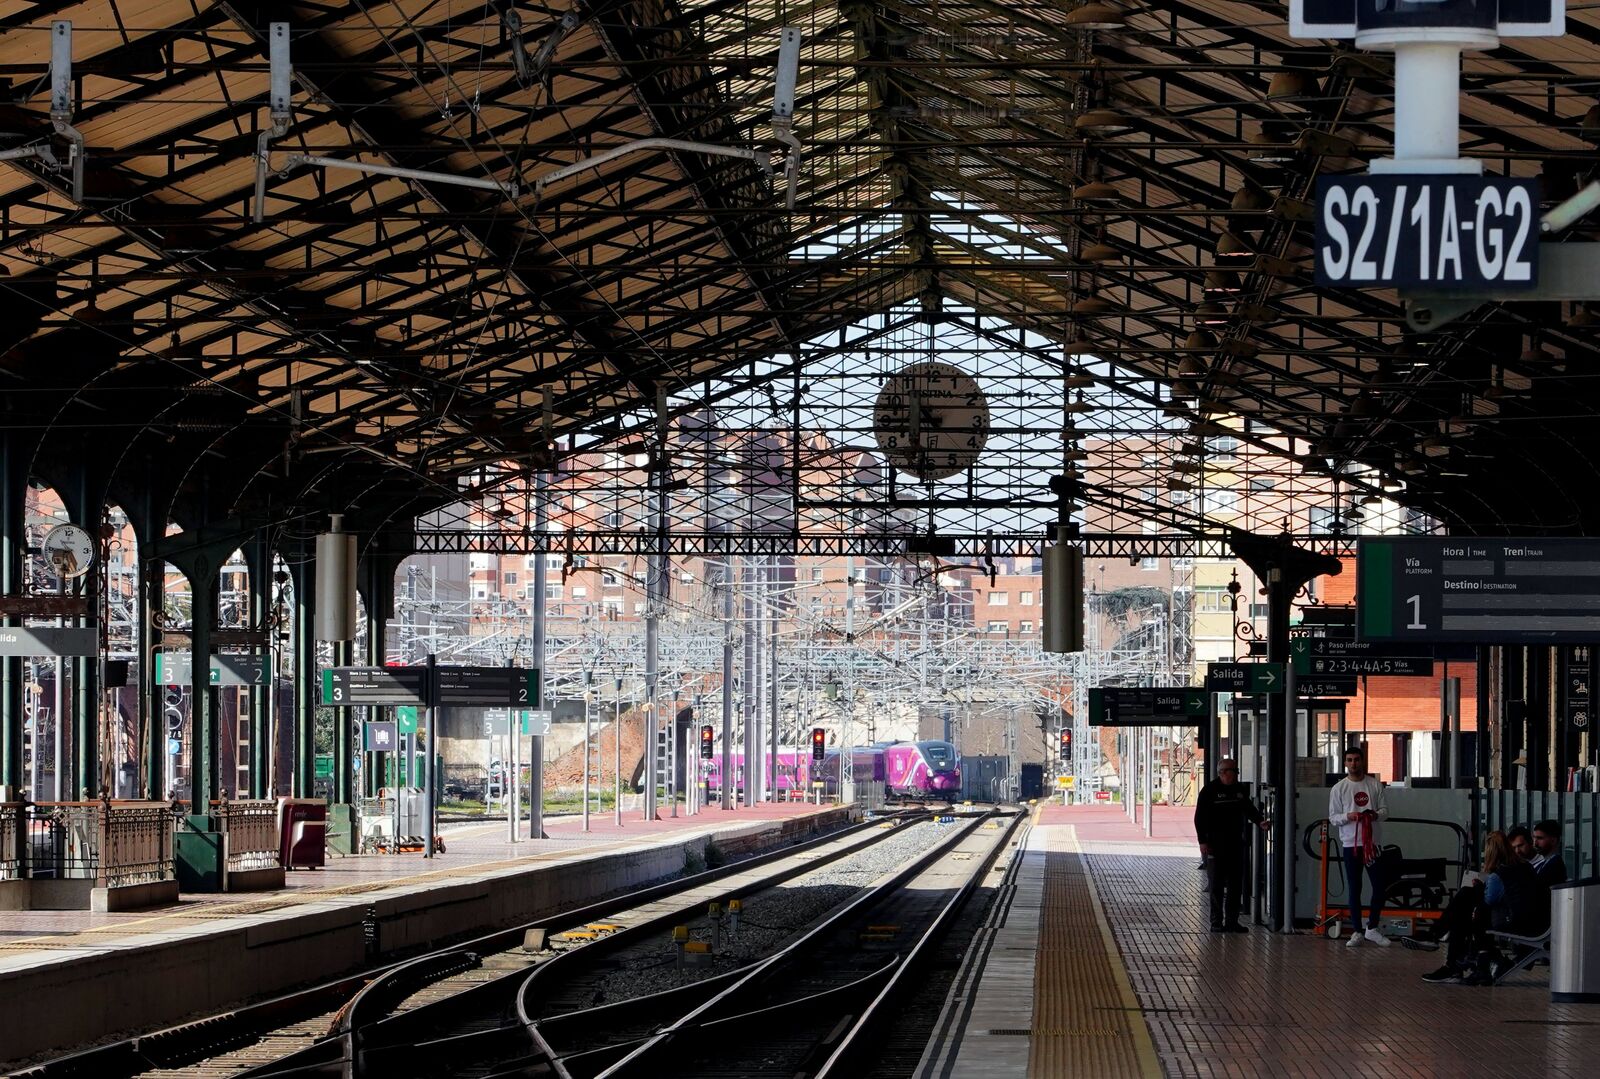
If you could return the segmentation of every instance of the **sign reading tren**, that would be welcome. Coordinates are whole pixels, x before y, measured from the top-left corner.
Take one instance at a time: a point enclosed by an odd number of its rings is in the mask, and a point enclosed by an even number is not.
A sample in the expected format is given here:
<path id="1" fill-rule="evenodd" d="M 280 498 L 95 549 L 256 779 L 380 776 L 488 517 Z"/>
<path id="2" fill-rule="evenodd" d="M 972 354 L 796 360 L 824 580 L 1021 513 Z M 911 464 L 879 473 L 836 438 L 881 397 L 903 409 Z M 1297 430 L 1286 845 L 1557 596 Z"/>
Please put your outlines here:
<path id="1" fill-rule="evenodd" d="M 1600 639 L 1600 539 L 1568 538 L 1489 538 L 1399 537 L 1363 539 L 1358 546 L 1358 637 L 1371 641 L 1494 643 L 1589 643 Z"/>

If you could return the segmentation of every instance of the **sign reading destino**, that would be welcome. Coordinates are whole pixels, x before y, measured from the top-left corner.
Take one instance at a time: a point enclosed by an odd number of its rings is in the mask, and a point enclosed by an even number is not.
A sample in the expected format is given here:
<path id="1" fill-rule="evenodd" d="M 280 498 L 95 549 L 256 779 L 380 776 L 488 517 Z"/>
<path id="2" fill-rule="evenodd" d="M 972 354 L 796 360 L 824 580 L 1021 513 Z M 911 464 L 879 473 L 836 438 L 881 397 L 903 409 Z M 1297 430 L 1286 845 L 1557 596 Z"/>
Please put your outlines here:
<path id="1" fill-rule="evenodd" d="M 1600 639 L 1600 539 L 1571 538 L 1388 537 L 1363 539 L 1358 544 L 1357 587 L 1358 638 L 1371 641 L 1494 643 L 1589 643 Z"/>

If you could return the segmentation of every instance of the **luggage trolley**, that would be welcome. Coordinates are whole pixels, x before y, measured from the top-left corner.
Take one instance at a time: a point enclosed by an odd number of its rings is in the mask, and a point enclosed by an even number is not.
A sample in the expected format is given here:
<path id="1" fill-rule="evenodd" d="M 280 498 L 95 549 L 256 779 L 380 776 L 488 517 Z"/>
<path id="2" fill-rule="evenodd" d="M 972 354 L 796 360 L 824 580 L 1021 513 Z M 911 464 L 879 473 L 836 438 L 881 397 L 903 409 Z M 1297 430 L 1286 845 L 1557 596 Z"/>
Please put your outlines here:
<path id="1" fill-rule="evenodd" d="M 1398 845 L 1385 844 L 1380 854 L 1385 882 L 1383 905 L 1385 917 L 1410 918 L 1413 938 L 1420 923 L 1436 922 L 1442 915 L 1446 902 L 1459 886 L 1462 873 L 1474 864 L 1470 838 L 1464 828 L 1454 822 L 1422 818 L 1388 817 L 1384 823 L 1430 826 L 1451 829 L 1458 839 L 1458 858 L 1406 859 Z M 1331 840 L 1330 821 L 1324 818 L 1307 826 L 1303 833 L 1303 846 L 1308 857 L 1320 858 L 1319 899 L 1314 933 L 1336 939 L 1340 936 L 1339 922 L 1348 912 L 1348 902 L 1330 908 L 1328 890 Z M 1446 883 L 1454 866 L 1455 888 Z M 1311 846 L 1314 832 L 1320 845 L 1320 851 Z M 1344 871 L 1342 859 L 1336 864 L 1341 875 Z M 1350 882 L 1345 880 L 1346 897 Z"/>

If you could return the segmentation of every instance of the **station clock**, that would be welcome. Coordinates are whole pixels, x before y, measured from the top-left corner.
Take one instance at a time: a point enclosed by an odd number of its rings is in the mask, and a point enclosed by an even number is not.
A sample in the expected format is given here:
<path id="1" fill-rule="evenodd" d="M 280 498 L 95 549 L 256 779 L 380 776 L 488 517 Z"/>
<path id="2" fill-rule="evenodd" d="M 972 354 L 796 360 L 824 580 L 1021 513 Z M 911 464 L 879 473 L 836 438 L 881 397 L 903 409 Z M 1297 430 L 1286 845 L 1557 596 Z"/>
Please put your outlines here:
<path id="1" fill-rule="evenodd" d="M 42 545 L 42 550 L 47 562 L 58 576 L 67 579 L 75 579 L 87 573 L 94 561 L 94 541 L 86 530 L 76 524 L 64 523 L 54 527 L 45 535 Z"/>
<path id="2" fill-rule="evenodd" d="M 990 426 L 988 401 L 974 378 L 958 368 L 942 362 L 930 361 L 910 365 L 888 378 L 876 398 L 873 417 L 875 438 L 881 451 L 895 468 L 927 483 L 946 478 L 971 468 L 978 461 L 986 442 Z"/>

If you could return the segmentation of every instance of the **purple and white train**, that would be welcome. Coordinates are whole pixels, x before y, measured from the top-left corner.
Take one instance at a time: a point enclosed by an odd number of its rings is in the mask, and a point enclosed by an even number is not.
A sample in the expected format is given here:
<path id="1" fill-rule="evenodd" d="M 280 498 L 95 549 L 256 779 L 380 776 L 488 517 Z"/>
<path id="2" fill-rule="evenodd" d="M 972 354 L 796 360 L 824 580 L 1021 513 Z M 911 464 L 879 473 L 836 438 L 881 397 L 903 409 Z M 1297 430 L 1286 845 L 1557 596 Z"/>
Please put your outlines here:
<path id="1" fill-rule="evenodd" d="M 932 798 L 955 801 L 961 789 L 959 758 L 953 745 L 944 741 L 890 742 L 851 750 L 851 775 L 855 782 L 883 782 L 887 796 L 893 800 L 926 800 Z M 808 753 L 779 752 L 777 784 L 780 795 L 792 790 L 810 792 L 813 778 L 823 783 L 825 794 L 837 794 L 840 775 L 840 752 L 832 749 L 821 762 L 814 762 Z M 721 790 L 721 755 L 702 763 L 702 776 L 710 792 L 717 793 Z M 737 791 L 743 793 L 743 754 L 733 754 L 732 763 Z M 766 755 L 761 755 L 760 764 L 765 767 Z"/>

